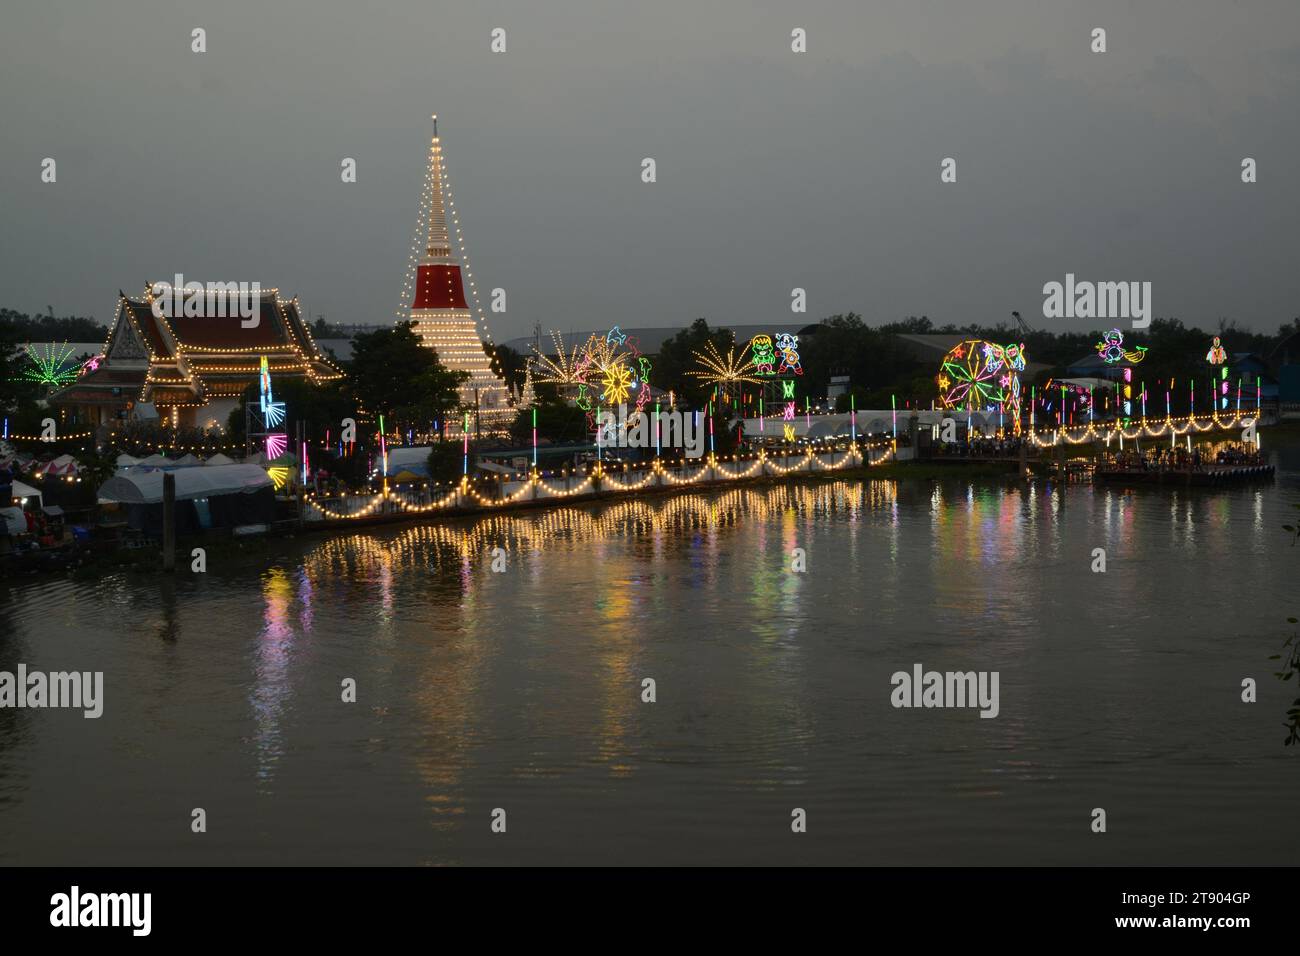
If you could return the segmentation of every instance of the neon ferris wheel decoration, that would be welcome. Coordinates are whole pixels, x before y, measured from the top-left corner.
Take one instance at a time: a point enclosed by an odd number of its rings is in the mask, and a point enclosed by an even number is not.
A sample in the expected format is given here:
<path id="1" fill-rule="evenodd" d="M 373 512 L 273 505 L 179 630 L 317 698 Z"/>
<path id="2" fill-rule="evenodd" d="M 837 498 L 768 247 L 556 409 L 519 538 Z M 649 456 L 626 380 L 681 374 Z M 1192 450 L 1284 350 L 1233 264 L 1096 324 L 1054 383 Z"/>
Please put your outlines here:
<path id="1" fill-rule="evenodd" d="M 973 339 L 961 342 L 946 354 L 936 379 L 941 405 L 947 409 L 962 409 L 970 411 L 985 411 L 1000 409 L 1019 428 L 1020 394 L 1019 372 L 1025 369 L 1024 345 L 1002 345 L 982 340 Z"/>

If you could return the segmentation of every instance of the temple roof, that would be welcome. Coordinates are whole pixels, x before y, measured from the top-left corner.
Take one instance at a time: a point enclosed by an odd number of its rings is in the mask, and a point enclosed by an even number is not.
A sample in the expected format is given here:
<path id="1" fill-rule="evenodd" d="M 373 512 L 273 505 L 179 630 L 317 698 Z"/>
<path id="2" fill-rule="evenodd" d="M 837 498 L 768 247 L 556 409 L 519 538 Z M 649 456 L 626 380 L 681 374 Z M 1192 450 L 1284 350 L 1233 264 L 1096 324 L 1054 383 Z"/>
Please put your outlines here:
<path id="1" fill-rule="evenodd" d="M 267 355 L 273 375 L 304 376 L 315 382 L 340 378 L 341 374 L 318 349 L 300 316 L 297 300 L 282 301 L 275 289 L 261 291 L 254 309 L 257 322 L 246 328 L 234 301 L 221 301 L 224 292 L 203 301 L 182 300 L 178 315 L 167 315 L 169 301 L 165 291 L 156 316 L 150 284 L 141 298 L 131 298 L 120 292 L 119 307 L 105 344 L 99 367 L 83 374 L 78 380 L 51 397 L 58 402 L 88 401 L 119 389 L 123 396 L 162 405 L 203 404 L 209 395 L 235 395 L 258 379 L 260 356 Z M 184 315 L 186 301 L 194 311 L 215 313 L 210 315 Z"/>

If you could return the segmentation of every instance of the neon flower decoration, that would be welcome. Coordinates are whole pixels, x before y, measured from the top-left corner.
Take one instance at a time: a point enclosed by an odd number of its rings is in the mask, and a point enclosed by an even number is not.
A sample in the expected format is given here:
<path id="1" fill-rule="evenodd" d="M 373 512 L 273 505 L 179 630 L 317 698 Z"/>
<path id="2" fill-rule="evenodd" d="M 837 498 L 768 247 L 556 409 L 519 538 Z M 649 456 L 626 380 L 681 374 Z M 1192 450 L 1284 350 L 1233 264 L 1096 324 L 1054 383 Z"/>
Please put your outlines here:
<path id="1" fill-rule="evenodd" d="M 537 382 L 554 385 L 562 388 L 582 384 L 582 379 L 578 370 L 580 358 L 580 348 L 575 345 L 571 351 L 566 351 L 559 333 L 552 330 L 551 334 L 555 347 L 555 358 L 553 359 L 534 348 L 535 355 L 531 363 L 536 370 L 534 377 Z"/>
<path id="2" fill-rule="evenodd" d="M 730 394 L 732 388 L 742 383 L 761 384 L 761 380 L 753 376 L 753 365 L 751 361 L 744 361 L 736 356 L 734 347 L 729 348 L 725 356 L 719 351 L 711 340 L 706 342 L 707 354 L 697 351 L 693 353 L 700 369 L 688 371 L 687 374 L 719 389 L 723 395 Z"/>
<path id="3" fill-rule="evenodd" d="M 1018 373 L 1025 369 L 1024 344 L 1000 345 L 982 340 L 971 339 L 961 342 L 945 355 L 936 379 L 941 407 L 948 409 L 960 409 L 968 411 L 990 411 L 999 408 L 1004 416 L 1010 418 L 1017 432 L 1019 428 L 1021 386 Z"/>
<path id="4" fill-rule="evenodd" d="M 65 342 L 63 346 L 46 345 L 39 353 L 30 343 L 25 346 L 25 353 L 34 366 L 23 373 L 23 379 L 56 388 L 69 384 L 79 376 L 81 366 L 72 359 L 73 351 Z"/>
<path id="5" fill-rule="evenodd" d="M 102 360 L 102 356 L 91 356 L 82 366 L 79 374 L 96 371 L 100 366 Z"/>
<path id="6" fill-rule="evenodd" d="M 750 363 L 754 366 L 755 374 L 763 376 L 771 376 L 775 375 L 776 356 L 772 338 L 766 334 L 761 334 L 752 338 L 750 342 Z"/>
<path id="7" fill-rule="evenodd" d="M 798 336 L 791 333 L 783 332 L 777 334 L 775 343 L 776 351 L 780 353 L 781 359 L 778 374 L 789 372 L 801 376 L 803 372 L 800 362 L 800 357 L 798 351 Z"/>
<path id="8" fill-rule="evenodd" d="M 1112 329 L 1103 336 L 1103 340 L 1096 345 L 1099 357 L 1108 365 L 1114 365 L 1125 359 L 1131 364 L 1138 364 L 1146 357 L 1147 347 L 1138 345 L 1134 351 L 1128 351 L 1123 348 L 1123 333 L 1118 329 Z"/>
<path id="9" fill-rule="evenodd" d="M 1206 356 L 1206 361 L 1213 365 L 1223 365 L 1227 360 L 1227 354 L 1221 343 L 1219 336 L 1213 336 L 1212 346 Z"/>

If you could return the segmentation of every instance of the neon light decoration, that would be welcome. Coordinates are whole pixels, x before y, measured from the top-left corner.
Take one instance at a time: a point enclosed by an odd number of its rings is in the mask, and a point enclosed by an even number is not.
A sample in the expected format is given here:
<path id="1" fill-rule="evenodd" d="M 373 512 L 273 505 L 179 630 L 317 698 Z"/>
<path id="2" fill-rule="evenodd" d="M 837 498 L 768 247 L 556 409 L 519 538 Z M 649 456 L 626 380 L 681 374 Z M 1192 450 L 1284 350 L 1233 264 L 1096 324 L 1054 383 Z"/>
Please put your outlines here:
<path id="1" fill-rule="evenodd" d="M 689 371 L 687 374 L 715 387 L 721 391 L 725 397 L 733 386 L 738 387 L 741 383 L 762 384 L 761 380 L 753 375 L 754 365 L 752 361 L 743 361 L 736 356 L 734 347 L 729 348 L 724 358 L 711 340 L 706 343 L 707 355 L 697 351 L 693 353 L 702 369 Z"/>
<path id="2" fill-rule="evenodd" d="M 534 347 L 534 354 L 529 363 L 537 382 L 557 386 L 562 394 L 571 389 L 574 404 L 588 414 L 588 427 L 594 427 L 593 394 L 597 395 L 602 403 L 616 405 L 626 402 L 635 393 L 635 410 L 639 413 L 650 399 L 649 378 L 653 363 L 640 352 L 636 338 L 625 333 L 616 325 L 603 335 L 593 334 L 580 346 L 566 349 L 560 333 L 552 331 L 555 356 L 546 356 Z M 635 416 L 628 415 L 629 427 Z"/>
<path id="3" fill-rule="evenodd" d="M 579 374 L 577 368 L 580 358 L 580 347 L 574 346 L 571 352 L 566 351 L 559 333 L 553 330 L 551 334 L 555 347 L 555 358 L 553 359 L 534 348 L 534 354 L 529 365 L 536 369 L 534 377 L 537 382 L 554 385 L 561 388 L 579 385 L 583 380 Z"/>
<path id="4" fill-rule="evenodd" d="M 777 374 L 784 374 L 788 372 L 797 375 L 803 374 L 798 351 L 798 336 L 791 333 L 783 332 L 777 334 L 775 343 L 776 351 L 780 353 L 781 359 Z"/>
<path id="5" fill-rule="evenodd" d="M 766 334 L 760 334 L 750 339 L 750 362 L 754 367 L 756 375 L 765 376 L 771 376 L 775 375 L 776 356 L 772 338 Z"/>
<path id="6" fill-rule="evenodd" d="M 43 350 L 38 350 L 29 343 L 24 347 L 27 356 L 34 366 L 25 370 L 22 376 L 25 380 L 56 388 L 67 385 L 77 378 L 81 367 L 72 357 L 73 351 L 65 342 L 62 346 L 46 345 Z"/>
<path id="7" fill-rule="evenodd" d="M 272 461 L 280 457 L 287 450 L 287 436 L 283 433 L 271 433 L 266 436 L 265 448 L 268 461 Z"/>
<path id="8" fill-rule="evenodd" d="M 792 380 L 784 380 L 781 382 L 782 388 L 782 397 L 785 399 L 795 399 L 795 382 Z"/>
<path id="9" fill-rule="evenodd" d="M 273 401 L 272 389 L 267 356 L 262 356 L 260 363 L 259 385 L 260 395 L 260 410 L 265 426 L 271 428 L 280 425 L 285 419 L 285 403 Z"/>
<path id="10" fill-rule="evenodd" d="M 265 439 L 265 453 L 268 464 L 284 454 L 288 446 L 288 436 L 283 432 L 275 432 L 271 430 L 285 422 L 286 410 L 284 403 L 274 402 L 267 356 L 261 356 L 259 370 L 259 413 L 262 420 L 263 431 L 249 436 L 259 435 Z M 290 472 L 285 468 L 285 481 Z M 282 486 L 276 484 L 277 489 Z"/>
<path id="11" fill-rule="evenodd" d="M 1000 345 L 982 340 L 972 339 L 961 342 L 945 355 L 937 379 L 940 405 L 945 409 L 963 409 L 969 412 L 999 409 L 1004 416 L 1011 418 L 1017 433 L 1020 429 L 1020 403 L 1021 387 L 1018 373 L 1025 369 L 1024 344 Z"/>
<path id="12" fill-rule="evenodd" d="M 613 364 L 606 368 L 603 378 L 602 401 L 612 405 L 616 405 L 626 402 L 632 389 L 636 388 L 634 373 L 627 366 L 620 364 Z"/>
<path id="13" fill-rule="evenodd" d="M 288 482 L 290 471 L 287 467 L 279 466 L 267 467 L 267 474 L 271 479 L 274 487 L 277 491 L 283 488 Z"/>
<path id="14" fill-rule="evenodd" d="M 1213 336 L 1212 345 L 1206 356 L 1206 361 L 1213 365 L 1223 365 L 1227 360 L 1227 354 L 1221 343 L 1219 336 Z"/>
<path id="15" fill-rule="evenodd" d="M 1123 348 L 1123 333 L 1118 329 L 1112 329 L 1103 336 L 1103 341 L 1099 342 L 1096 347 L 1100 358 L 1108 365 L 1114 365 L 1125 359 L 1131 364 L 1138 364 L 1146 357 L 1147 347 L 1138 345 L 1134 351 L 1128 351 Z"/>

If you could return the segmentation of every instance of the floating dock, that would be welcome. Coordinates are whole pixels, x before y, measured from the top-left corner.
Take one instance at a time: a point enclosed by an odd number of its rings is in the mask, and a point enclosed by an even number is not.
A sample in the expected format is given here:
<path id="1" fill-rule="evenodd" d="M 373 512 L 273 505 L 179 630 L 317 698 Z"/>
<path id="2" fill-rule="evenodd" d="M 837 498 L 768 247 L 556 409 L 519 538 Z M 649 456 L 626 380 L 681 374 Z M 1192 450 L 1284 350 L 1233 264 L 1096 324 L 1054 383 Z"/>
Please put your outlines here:
<path id="1" fill-rule="evenodd" d="M 1212 464 L 1193 470 L 1181 469 L 1119 469 L 1100 467 L 1095 472 L 1096 482 L 1130 484 L 1175 484 L 1212 487 L 1261 480 L 1270 480 L 1274 477 L 1275 467 L 1270 464 L 1246 465 Z"/>

